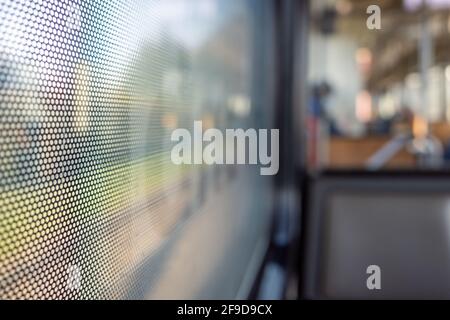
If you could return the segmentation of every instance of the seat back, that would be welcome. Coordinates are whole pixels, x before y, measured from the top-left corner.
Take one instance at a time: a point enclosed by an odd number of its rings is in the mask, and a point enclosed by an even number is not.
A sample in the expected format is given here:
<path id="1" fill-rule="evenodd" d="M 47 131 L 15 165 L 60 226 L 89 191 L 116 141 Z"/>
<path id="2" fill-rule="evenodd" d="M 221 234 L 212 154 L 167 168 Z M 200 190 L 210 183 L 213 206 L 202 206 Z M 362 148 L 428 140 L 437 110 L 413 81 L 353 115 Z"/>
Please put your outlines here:
<path id="1" fill-rule="evenodd" d="M 311 180 L 309 192 L 305 224 L 303 261 L 302 288 L 303 297 L 311 299 L 446 299 L 450 298 L 450 179 L 444 176 L 421 174 L 357 175 L 335 174 L 326 174 Z"/>

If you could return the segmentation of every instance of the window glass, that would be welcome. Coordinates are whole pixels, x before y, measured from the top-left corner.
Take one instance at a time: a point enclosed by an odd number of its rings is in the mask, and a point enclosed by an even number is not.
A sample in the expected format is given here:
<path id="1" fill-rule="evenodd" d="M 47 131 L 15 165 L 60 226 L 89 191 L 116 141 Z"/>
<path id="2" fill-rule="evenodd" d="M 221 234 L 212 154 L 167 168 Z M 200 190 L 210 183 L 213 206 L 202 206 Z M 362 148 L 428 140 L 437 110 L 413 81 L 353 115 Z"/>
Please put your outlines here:
<path id="1" fill-rule="evenodd" d="M 267 242 L 272 205 L 271 178 L 259 176 L 259 169 L 254 166 L 226 165 L 175 165 L 171 160 L 171 134 L 175 128 L 185 128 L 192 132 L 195 119 L 202 122 L 204 128 L 273 128 L 273 60 L 273 25 L 269 1 L 182 0 L 160 1 L 30 1 L 0 0 L 0 298 L 235 298 L 248 292 L 252 277 L 252 266 L 260 257 Z"/>

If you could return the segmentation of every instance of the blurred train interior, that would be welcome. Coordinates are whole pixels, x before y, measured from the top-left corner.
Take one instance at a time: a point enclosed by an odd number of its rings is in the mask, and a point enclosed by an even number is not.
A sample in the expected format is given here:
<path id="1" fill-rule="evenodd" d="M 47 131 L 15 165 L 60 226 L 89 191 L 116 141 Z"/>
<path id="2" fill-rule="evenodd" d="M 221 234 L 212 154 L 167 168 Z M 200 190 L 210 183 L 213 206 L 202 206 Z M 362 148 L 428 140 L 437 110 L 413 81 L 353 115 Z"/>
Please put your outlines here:
<path id="1" fill-rule="evenodd" d="M 0 0 L 0 299 L 450 299 L 450 0 L 57 0 Z M 191 162 L 174 163 L 174 131 L 191 134 L 194 150 L 182 149 Z M 244 156 L 240 158 L 239 144 L 230 146 L 221 137 L 232 130 L 244 129 Z M 262 148 L 278 160 L 275 175 L 261 175 Z M 207 133 L 214 133 L 216 149 L 206 157 Z M 279 139 L 264 145 L 264 130 L 279 132 Z M 203 137 L 194 128 L 201 122 Z"/>

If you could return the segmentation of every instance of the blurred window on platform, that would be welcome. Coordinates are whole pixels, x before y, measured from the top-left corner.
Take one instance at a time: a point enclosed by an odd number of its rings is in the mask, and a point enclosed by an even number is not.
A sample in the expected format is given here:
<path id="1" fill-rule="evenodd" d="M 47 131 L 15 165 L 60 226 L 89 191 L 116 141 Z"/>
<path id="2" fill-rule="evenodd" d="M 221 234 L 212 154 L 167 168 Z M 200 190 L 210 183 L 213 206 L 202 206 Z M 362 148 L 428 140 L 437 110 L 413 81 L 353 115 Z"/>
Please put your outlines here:
<path id="1" fill-rule="evenodd" d="M 332 1 L 321 0 L 311 2 L 308 85 L 309 89 L 307 126 L 308 162 L 309 169 L 362 169 L 373 170 L 396 169 L 443 169 L 450 166 L 450 0 L 336 0 Z M 367 23 L 378 17 L 369 7 L 375 4 L 379 7 L 380 29 L 370 29 Z"/>

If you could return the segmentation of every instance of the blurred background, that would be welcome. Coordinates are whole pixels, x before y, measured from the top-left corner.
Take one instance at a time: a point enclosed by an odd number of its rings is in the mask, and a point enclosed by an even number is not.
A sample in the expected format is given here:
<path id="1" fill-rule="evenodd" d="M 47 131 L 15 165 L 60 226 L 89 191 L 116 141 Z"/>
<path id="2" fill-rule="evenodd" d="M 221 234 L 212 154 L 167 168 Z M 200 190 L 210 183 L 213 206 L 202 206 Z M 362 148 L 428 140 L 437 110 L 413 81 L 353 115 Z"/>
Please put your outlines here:
<path id="1" fill-rule="evenodd" d="M 309 166 L 316 168 L 366 168 L 370 169 L 389 168 L 403 169 L 420 168 L 448 168 L 449 146 L 449 84 L 450 69 L 448 65 L 449 17 L 450 1 L 431 1 L 412 0 L 398 1 L 357 1 L 343 0 L 339 1 L 311 1 L 311 21 L 308 82 L 310 95 L 309 102 Z M 370 29 L 365 25 L 371 13 L 366 10 L 373 4 L 379 7 L 380 29 Z"/>
<path id="2" fill-rule="evenodd" d="M 443 0 L 393 0 L 365 1 L 338 0 L 334 1 L 311 1 L 309 13 L 307 91 L 305 106 L 306 150 L 305 167 L 310 177 L 303 185 L 302 235 L 300 297 L 314 299 L 447 299 L 450 280 L 449 267 L 449 178 L 450 132 L 449 117 L 450 99 L 449 90 L 450 68 L 449 64 L 450 2 Z M 369 269 L 372 264 L 380 268 L 380 289 L 369 289 Z"/>
<path id="3" fill-rule="evenodd" d="M 61 0 L 0 0 L 0 299 L 219 299 L 450 298 L 450 289 L 450 88 L 450 1 L 442 0 L 233 0 Z M 276 176 L 261 176 L 257 165 L 174 165 L 170 159 L 172 130 L 183 127 L 191 132 L 197 119 L 207 128 L 280 129 L 280 170 Z M 381 290 L 367 287 L 368 267 L 374 265 L 381 270 Z"/>

